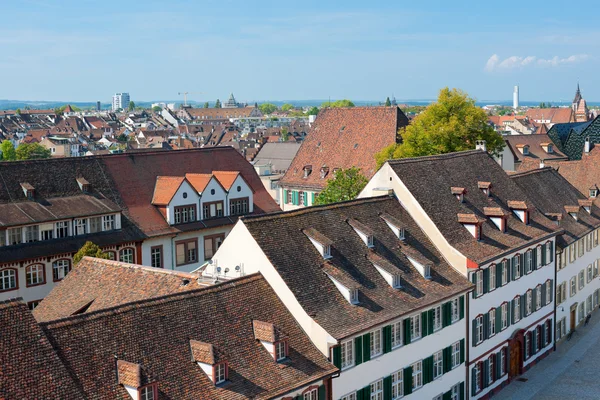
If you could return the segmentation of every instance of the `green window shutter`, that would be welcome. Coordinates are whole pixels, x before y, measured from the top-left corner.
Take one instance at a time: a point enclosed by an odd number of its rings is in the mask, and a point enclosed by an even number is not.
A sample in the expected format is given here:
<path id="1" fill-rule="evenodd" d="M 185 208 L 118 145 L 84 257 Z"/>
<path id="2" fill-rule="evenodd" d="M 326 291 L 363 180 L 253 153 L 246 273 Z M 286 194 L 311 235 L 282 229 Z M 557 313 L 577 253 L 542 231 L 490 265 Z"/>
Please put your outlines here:
<path id="1" fill-rule="evenodd" d="M 288 204 L 287 202 L 288 190 L 283 190 L 283 202 L 284 204 Z"/>
<path id="2" fill-rule="evenodd" d="M 473 319 L 472 322 L 472 345 L 475 346 L 477 345 L 476 330 L 476 319 Z"/>
<path id="3" fill-rule="evenodd" d="M 519 264 L 520 276 L 524 276 L 524 270 L 525 272 L 524 264 L 525 266 L 524 258 L 524 254 L 520 254 L 519 257 L 520 261 Z"/>
<path id="4" fill-rule="evenodd" d="M 554 255 L 553 242 L 549 242 L 547 246 L 549 246 L 550 252 L 550 258 L 549 262 L 552 262 L 554 259 Z"/>
<path id="5" fill-rule="evenodd" d="M 463 319 L 465 315 L 465 300 L 464 296 L 461 296 L 459 299 L 459 313 L 460 319 Z M 451 313 L 451 310 L 450 311 Z"/>
<path id="6" fill-rule="evenodd" d="M 496 332 L 499 332 L 501 330 L 502 318 L 502 307 L 500 306 L 495 309 L 495 328 Z"/>
<path id="7" fill-rule="evenodd" d="M 500 379 L 501 377 L 501 362 L 500 364 L 502 350 L 501 350 L 495 354 L 495 367 L 494 376 L 495 380 Z"/>
<path id="8" fill-rule="evenodd" d="M 532 291 L 532 313 L 535 312 L 537 304 L 537 295 L 536 297 L 537 292 L 537 288 L 533 288 Z"/>
<path id="9" fill-rule="evenodd" d="M 392 340 L 391 333 L 391 326 L 385 326 L 383 329 L 383 349 L 384 353 L 387 353 L 391 351 L 391 344 Z"/>
<path id="10" fill-rule="evenodd" d="M 521 319 L 523 319 L 525 315 L 525 303 L 526 297 L 525 295 L 521 295 L 520 298 L 520 313 Z"/>
<path id="11" fill-rule="evenodd" d="M 318 400 L 326 400 L 326 393 L 325 386 L 323 385 L 321 385 L 318 390 Z"/>
<path id="12" fill-rule="evenodd" d="M 507 283 L 508 283 L 513 279 L 512 274 L 512 265 L 510 260 L 508 260 L 507 263 L 508 268 L 507 269 Z"/>
<path id="13" fill-rule="evenodd" d="M 295 396 L 294 400 L 302 400 L 303 395 L 302 397 L 302 395 L 298 395 L 296 396 Z"/>
<path id="14" fill-rule="evenodd" d="M 429 331 L 428 324 L 428 311 L 427 313 L 426 311 L 421 313 L 421 337 L 423 337 L 427 336 Z"/>
<path id="15" fill-rule="evenodd" d="M 429 310 L 427 314 L 428 314 L 428 334 L 432 334 L 434 329 L 434 310 L 432 309 L 433 310 Z M 442 307 L 442 311 L 443 313 L 443 309 Z"/>
<path id="16" fill-rule="evenodd" d="M 333 364 L 338 368 L 341 368 L 341 346 L 339 345 L 332 347 Z"/>
<path id="17" fill-rule="evenodd" d="M 460 344 L 460 360 L 461 364 L 465 362 L 465 339 L 461 339 Z"/>
<path id="18" fill-rule="evenodd" d="M 473 396 L 477 393 L 476 388 L 476 373 L 475 368 L 472 368 L 471 371 L 471 396 Z"/>
<path id="19" fill-rule="evenodd" d="M 541 348 L 545 347 L 546 343 L 546 335 L 545 322 L 542 326 L 541 333 Z"/>
<path id="20" fill-rule="evenodd" d="M 451 391 L 447 391 L 449 392 L 444 393 L 442 399 L 445 400 L 451 400 Z"/>
<path id="21" fill-rule="evenodd" d="M 359 365 L 363 362 L 362 351 L 362 336 L 361 336 L 354 338 L 355 361 L 355 365 Z"/>
<path id="22" fill-rule="evenodd" d="M 384 395 L 384 400 L 392 400 L 392 377 L 390 376 L 386 376 L 383 381 Z"/>
<path id="23" fill-rule="evenodd" d="M 311 205 L 314 205 L 315 201 L 315 192 L 311 192 Z"/>
<path id="24" fill-rule="evenodd" d="M 430 361 L 428 356 L 427 358 L 423 359 L 422 362 L 423 373 L 422 375 L 423 381 L 423 385 L 429 383 L 430 368 L 429 361 Z"/>
<path id="25" fill-rule="evenodd" d="M 477 289 L 477 274 L 472 272 L 471 279 L 472 282 L 475 286 L 472 293 L 472 297 L 475 298 L 478 296 Z"/>
<path id="26" fill-rule="evenodd" d="M 363 341 L 362 339 L 363 349 L 363 361 L 365 362 L 370 360 L 370 333 L 366 333 L 368 334 L 363 335 Z"/>
<path id="27" fill-rule="evenodd" d="M 370 400 L 371 393 L 371 389 L 370 385 L 368 385 L 362 389 L 363 395 L 363 399 L 368 400 Z"/>
<path id="28" fill-rule="evenodd" d="M 543 244 L 542 247 L 542 266 L 546 265 L 547 264 L 546 255 L 546 244 Z"/>
<path id="29" fill-rule="evenodd" d="M 463 382 L 460 383 L 459 395 L 459 399 L 461 400 L 465 400 L 465 383 Z"/>
<path id="30" fill-rule="evenodd" d="M 484 270 L 483 268 L 483 293 L 488 293 L 489 291 L 489 281 L 490 273 L 489 268 L 485 268 Z"/>
<path id="31" fill-rule="evenodd" d="M 553 299 L 554 288 L 553 287 L 553 280 L 549 280 L 546 284 L 550 286 L 550 292 L 549 290 L 550 297 L 551 298 L 547 299 L 547 302 L 551 303 Z"/>
<path id="32" fill-rule="evenodd" d="M 411 340 L 410 333 L 410 326 L 411 322 L 410 318 L 407 318 L 403 320 L 403 344 L 405 345 L 410 344 Z"/>
<path id="33" fill-rule="evenodd" d="M 511 325 L 515 323 L 515 317 L 514 313 L 515 307 L 514 299 L 508 303 L 509 309 L 509 325 Z"/>
<path id="34" fill-rule="evenodd" d="M 428 379 L 427 383 L 431 382 L 433 379 L 433 355 L 427 358 L 427 370 L 426 368 L 427 374 L 427 379 Z"/>
<path id="35" fill-rule="evenodd" d="M 502 286 L 502 278 L 503 270 L 501 262 L 500 264 L 496 264 L 495 269 L 496 269 L 495 273 L 496 271 L 495 277 L 496 275 L 496 286 L 497 288 L 501 286 Z"/>
<path id="36" fill-rule="evenodd" d="M 404 369 L 404 395 L 407 395 L 412 393 L 412 366 L 410 366 Z"/>
<path id="37" fill-rule="evenodd" d="M 536 354 L 537 352 L 536 347 L 537 339 L 537 329 L 534 329 L 532 332 L 531 350 L 532 354 Z"/>
<path id="38" fill-rule="evenodd" d="M 451 346 L 450 346 L 443 349 L 443 358 L 442 363 L 443 369 L 443 373 L 446 373 L 450 371 L 452 367 L 451 364 L 451 354 L 452 350 Z"/>
<path id="39" fill-rule="evenodd" d="M 483 316 L 483 339 L 485 340 L 489 338 L 489 313 L 485 313 Z"/>
<path id="40" fill-rule="evenodd" d="M 531 252 L 532 262 L 533 268 L 534 270 L 537 269 L 537 250 L 535 247 Z"/>
<path id="41" fill-rule="evenodd" d="M 449 303 L 443 303 L 441 307 L 442 327 L 443 328 L 444 328 L 449 325 L 450 321 L 450 320 L 448 317 L 448 307 Z"/>
<path id="42" fill-rule="evenodd" d="M 514 279 L 517 275 L 517 267 L 515 259 L 515 257 L 512 257 L 511 260 L 511 274 L 513 278 Z"/>
<path id="43" fill-rule="evenodd" d="M 541 287 L 541 300 L 542 304 L 539 306 L 544 306 L 546 303 L 546 284 L 548 283 L 544 283 Z"/>
<path id="44" fill-rule="evenodd" d="M 483 388 L 485 388 L 489 386 L 489 375 L 487 372 L 489 369 L 489 360 L 484 360 L 486 361 L 483 361 L 482 375 L 483 379 Z"/>

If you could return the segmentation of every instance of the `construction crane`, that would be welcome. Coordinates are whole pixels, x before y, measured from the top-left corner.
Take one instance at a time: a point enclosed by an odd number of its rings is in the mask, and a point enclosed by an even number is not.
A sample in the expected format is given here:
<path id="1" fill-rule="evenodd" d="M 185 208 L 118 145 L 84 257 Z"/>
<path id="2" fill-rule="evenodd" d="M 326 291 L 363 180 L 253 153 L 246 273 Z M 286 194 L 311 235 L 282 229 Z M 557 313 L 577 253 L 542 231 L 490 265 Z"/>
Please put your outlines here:
<path id="1" fill-rule="evenodd" d="M 187 107 L 187 96 L 191 94 L 201 94 L 201 92 L 179 92 L 178 95 L 183 95 L 184 97 L 184 107 Z"/>

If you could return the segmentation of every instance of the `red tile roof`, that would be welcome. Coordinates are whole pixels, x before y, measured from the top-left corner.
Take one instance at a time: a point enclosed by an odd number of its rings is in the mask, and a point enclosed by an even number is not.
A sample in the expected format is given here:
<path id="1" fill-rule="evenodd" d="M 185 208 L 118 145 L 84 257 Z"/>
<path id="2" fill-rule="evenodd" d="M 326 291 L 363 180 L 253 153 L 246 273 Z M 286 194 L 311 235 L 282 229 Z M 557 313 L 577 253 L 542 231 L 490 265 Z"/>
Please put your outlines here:
<path id="1" fill-rule="evenodd" d="M 231 187 L 238 176 L 240 174 L 236 171 L 213 171 L 213 174 L 225 189 L 228 191 L 232 188 Z"/>
<path id="2" fill-rule="evenodd" d="M 532 120 L 550 120 L 552 124 L 559 123 L 564 123 L 575 122 L 572 109 L 569 107 L 554 107 L 550 108 L 534 108 L 528 109 L 525 116 Z"/>
<path id="3" fill-rule="evenodd" d="M 213 176 L 212 174 L 195 174 L 189 173 L 185 175 L 185 177 L 198 193 L 202 193 L 210 181 Z"/>
<path id="4" fill-rule="evenodd" d="M 181 185 L 184 180 L 184 177 L 168 176 L 158 176 L 156 182 L 155 188 L 152 200 L 152 205 L 168 205 L 175 194 Z"/>

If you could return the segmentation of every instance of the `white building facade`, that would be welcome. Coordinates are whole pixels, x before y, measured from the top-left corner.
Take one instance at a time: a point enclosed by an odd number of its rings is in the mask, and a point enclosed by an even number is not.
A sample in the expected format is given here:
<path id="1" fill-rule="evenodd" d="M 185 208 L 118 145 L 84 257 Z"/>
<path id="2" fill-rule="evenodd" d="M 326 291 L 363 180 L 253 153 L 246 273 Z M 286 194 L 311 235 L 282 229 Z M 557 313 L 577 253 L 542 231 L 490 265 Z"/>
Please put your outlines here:
<path id="1" fill-rule="evenodd" d="M 115 111 L 120 110 L 118 109 L 126 110 L 128 109 L 130 101 L 130 97 L 129 93 L 115 93 L 117 94 L 113 95 L 112 102 L 112 110 Z"/>

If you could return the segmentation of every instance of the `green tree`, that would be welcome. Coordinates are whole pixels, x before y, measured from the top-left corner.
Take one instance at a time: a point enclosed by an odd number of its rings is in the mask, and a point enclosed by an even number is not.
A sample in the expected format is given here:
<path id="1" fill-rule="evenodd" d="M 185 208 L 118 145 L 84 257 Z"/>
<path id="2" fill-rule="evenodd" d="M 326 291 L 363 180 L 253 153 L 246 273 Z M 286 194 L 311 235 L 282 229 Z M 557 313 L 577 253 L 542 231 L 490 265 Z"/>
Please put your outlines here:
<path id="1" fill-rule="evenodd" d="M 20 108 L 18 108 L 15 110 L 15 114 L 17 115 L 21 115 L 21 111 Z"/>
<path id="2" fill-rule="evenodd" d="M 289 111 L 295 108 L 294 107 L 292 104 L 287 103 L 283 105 L 282 104 L 281 110 L 285 112 Z"/>
<path id="3" fill-rule="evenodd" d="M 209 108 L 209 102 L 208 101 L 204 103 L 204 107 L 205 109 Z"/>
<path id="4" fill-rule="evenodd" d="M 355 199 L 368 182 L 367 178 L 361 173 L 359 168 L 355 167 L 352 167 L 348 169 L 342 169 L 338 171 L 333 179 L 329 180 L 324 190 L 319 194 L 315 200 L 315 205 L 321 205 L 350 200 Z"/>
<path id="5" fill-rule="evenodd" d="M 162 111 L 162 107 L 158 106 L 154 106 L 153 108 L 152 106 L 152 110 L 157 113 L 161 112 Z"/>
<path id="6" fill-rule="evenodd" d="M 319 111 L 318 107 L 314 106 L 310 108 L 307 113 L 309 115 L 318 115 Z"/>
<path id="7" fill-rule="evenodd" d="M 486 140 L 488 151 L 496 155 L 504 148 L 504 142 L 500 134 L 496 133 L 488 123 L 488 117 L 483 109 L 475 105 L 475 100 L 471 98 L 462 90 L 445 88 L 440 91 L 437 102 L 431 104 L 408 125 L 403 133 L 401 133 L 402 143 L 389 145 L 376 155 L 377 165 L 381 166 L 387 159 L 413 157 L 439 154 L 474 149 L 477 140 Z"/>
<path id="8" fill-rule="evenodd" d="M 267 115 L 271 114 L 272 113 L 277 110 L 277 106 L 271 103 L 263 103 L 259 105 L 259 108 L 262 114 Z"/>
<path id="9" fill-rule="evenodd" d="M 0 150 L 2 153 L 2 160 L 5 161 L 12 161 L 16 160 L 16 152 L 13 143 L 9 140 L 4 140 L 0 145 Z"/>
<path id="10" fill-rule="evenodd" d="M 109 257 L 107 253 L 102 252 L 99 246 L 90 241 L 86 241 L 86 242 L 73 257 L 73 262 L 75 265 L 79 263 L 83 257 L 87 256 L 99 258 L 104 259 L 108 259 Z"/>
<path id="11" fill-rule="evenodd" d="M 322 103 L 321 108 L 329 107 L 333 108 L 340 107 L 353 107 L 355 106 L 353 102 L 347 99 L 342 99 L 344 100 L 338 100 L 333 102 L 329 101 Z"/>
<path id="12" fill-rule="evenodd" d="M 389 97 L 387 97 L 385 102 L 385 106 L 387 106 L 387 107 L 391 106 L 391 102 Z"/>
<path id="13" fill-rule="evenodd" d="M 122 143 L 126 143 L 129 139 L 129 138 L 126 134 L 122 133 L 117 138 L 118 141 Z"/>
<path id="14" fill-rule="evenodd" d="M 222 108 L 221 103 L 219 99 L 217 99 L 215 103 L 215 108 Z"/>
<path id="15" fill-rule="evenodd" d="M 130 101 L 128 107 L 128 111 L 132 111 L 135 110 L 135 103 L 132 101 Z"/>
<path id="16" fill-rule="evenodd" d="M 284 142 L 288 141 L 290 135 L 288 130 L 286 129 L 288 128 L 283 127 L 281 130 L 281 140 Z"/>
<path id="17" fill-rule="evenodd" d="M 38 143 L 22 143 L 17 146 L 15 153 L 17 161 L 18 160 L 42 159 L 51 158 L 51 151 Z"/>

